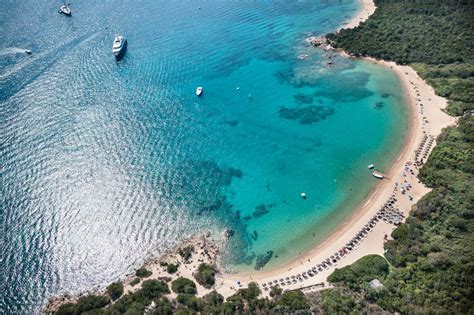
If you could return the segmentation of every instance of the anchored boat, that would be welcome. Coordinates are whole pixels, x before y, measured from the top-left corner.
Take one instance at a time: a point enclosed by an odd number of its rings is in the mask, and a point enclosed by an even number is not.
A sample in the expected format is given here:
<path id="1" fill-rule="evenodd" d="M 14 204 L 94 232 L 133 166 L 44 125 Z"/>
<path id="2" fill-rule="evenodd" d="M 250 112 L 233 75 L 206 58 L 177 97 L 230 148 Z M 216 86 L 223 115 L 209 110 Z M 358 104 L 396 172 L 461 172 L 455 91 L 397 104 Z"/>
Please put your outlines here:
<path id="1" fill-rule="evenodd" d="M 201 94 L 203 93 L 203 88 L 201 87 L 197 87 L 196 92 L 196 94 L 198 97 L 202 95 Z"/>
<path id="2" fill-rule="evenodd" d="M 122 57 L 126 49 L 127 41 L 125 37 L 118 35 L 117 34 L 113 42 L 112 51 L 116 59 L 118 59 Z"/>
<path id="3" fill-rule="evenodd" d="M 383 174 L 377 171 L 374 171 L 372 174 L 373 176 L 379 179 L 384 179 L 385 177 Z"/>
<path id="4" fill-rule="evenodd" d="M 70 16 L 71 14 L 71 9 L 65 4 L 61 6 L 59 10 L 59 13 L 66 14 L 64 15 Z"/>

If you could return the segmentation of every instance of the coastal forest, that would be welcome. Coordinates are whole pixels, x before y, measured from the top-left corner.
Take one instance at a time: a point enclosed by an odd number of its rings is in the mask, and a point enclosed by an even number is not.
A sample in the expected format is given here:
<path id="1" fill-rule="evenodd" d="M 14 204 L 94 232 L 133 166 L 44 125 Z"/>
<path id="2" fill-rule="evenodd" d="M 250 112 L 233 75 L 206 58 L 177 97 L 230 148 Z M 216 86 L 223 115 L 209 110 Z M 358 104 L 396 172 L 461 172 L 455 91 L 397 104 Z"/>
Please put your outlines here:
<path id="1" fill-rule="evenodd" d="M 396 312 L 406 314 L 474 314 L 474 232 L 474 83 L 474 1 L 449 0 L 441 1 L 375 0 L 377 9 L 371 17 L 357 28 L 344 30 L 326 36 L 333 46 L 344 50 L 355 56 L 369 56 L 412 66 L 439 94 L 450 100 L 446 112 L 459 118 L 457 125 L 445 129 L 437 140 L 437 145 L 421 170 L 419 179 L 433 190 L 416 204 L 406 222 L 393 231 L 391 240 L 385 243 L 385 257 L 374 255 L 366 256 L 349 266 L 336 270 L 328 279 L 335 287 L 306 295 L 299 291 L 282 292 L 278 287 L 271 290 L 269 298 L 263 298 L 257 284 L 253 283 L 224 300 L 223 296 L 214 291 L 203 297 L 196 296 L 195 280 L 179 278 L 169 283 L 169 279 L 147 280 L 148 270 L 139 270 L 134 285 L 140 285 L 140 290 L 124 295 L 120 282 L 107 287 L 108 296 L 83 296 L 74 304 L 63 304 L 57 314 L 143 314 L 152 302 L 154 307 L 149 314 L 260 314 L 289 313 L 306 314 L 313 313 L 332 314 Z M 215 271 L 211 266 L 201 266 L 195 278 L 196 282 L 213 287 Z M 177 299 L 168 300 L 165 296 L 173 290 Z M 378 279 L 377 286 L 372 285 L 374 279 Z"/>
<path id="2" fill-rule="evenodd" d="M 474 168 L 474 61 L 474 1 L 425 1 L 375 0 L 377 10 L 368 20 L 355 29 L 349 29 L 326 35 L 334 47 L 340 48 L 356 56 L 368 56 L 410 65 L 434 88 L 437 94 L 446 97 L 449 102 L 446 112 L 459 118 L 457 126 L 446 128 L 437 140 L 437 145 L 421 170 L 419 179 L 433 190 L 418 202 L 407 221 L 391 233 L 393 239 L 385 244 L 389 272 L 378 277 L 384 287 L 376 289 L 369 287 L 365 274 L 375 271 L 362 268 L 371 260 L 357 262 L 351 266 L 338 270 L 328 279 L 338 286 L 326 293 L 325 308 L 329 313 L 345 312 L 349 309 L 367 309 L 368 305 L 376 305 L 385 311 L 407 313 L 419 313 L 474 314 L 473 284 L 474 280 L 474 182 L 473 178 Z"/>

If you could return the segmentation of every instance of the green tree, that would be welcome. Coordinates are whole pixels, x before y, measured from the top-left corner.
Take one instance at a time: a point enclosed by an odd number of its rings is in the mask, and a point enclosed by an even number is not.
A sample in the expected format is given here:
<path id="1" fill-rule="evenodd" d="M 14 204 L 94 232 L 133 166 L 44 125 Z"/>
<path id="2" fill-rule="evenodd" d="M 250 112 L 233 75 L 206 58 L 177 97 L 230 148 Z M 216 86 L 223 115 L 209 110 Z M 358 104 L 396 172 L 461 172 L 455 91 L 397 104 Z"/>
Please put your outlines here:
<path id="1" fill-rule="evenodd" d="M 115 282 L 107 286 L 106 290 L 108 294 L 111 298 L 112 300 L 116 300 L 117 299 L 122 295 L 124 290 L 123 285 L 121 282 Z"/>
<path id="2" fill-rule="evenodd" d="M 136 276 L 142 278 L 146 278 L 152 275 L 152 272 L 147 269 L 143 267 L 139 269 L 136 272 Z"/>
<path id="3" fill-rule="evenodd" d="M 191 280 L 183 277 L 179 277 L 171 283 L 171 287 L 173 291 L 173 292 L 178 293 L 192 294 L 193 296 L 197 292 L 195 283 Z"/>

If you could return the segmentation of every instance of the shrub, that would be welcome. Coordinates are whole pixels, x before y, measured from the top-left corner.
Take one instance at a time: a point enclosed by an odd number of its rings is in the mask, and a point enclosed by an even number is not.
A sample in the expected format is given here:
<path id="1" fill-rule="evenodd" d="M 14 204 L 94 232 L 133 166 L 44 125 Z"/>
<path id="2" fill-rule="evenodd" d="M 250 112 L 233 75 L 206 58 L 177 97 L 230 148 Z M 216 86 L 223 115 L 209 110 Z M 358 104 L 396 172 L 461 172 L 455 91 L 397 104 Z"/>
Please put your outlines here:
<path id="1" fill-rule="evenodd" d="M 281 295 L 283 291 L 283 289 L 277 286 L 273 286 L 270 291 L 269 295 L 273 298 L 281 296 Z"/>
<path id="2" fill-rule="evenodd" d="M 248 301 L 256 300 L 261 293 L 261 292 L 260 288 L 259 288 L 257 283 L 253 282 L 252 282 L 250 283 L 249 283 L 248 287 L 244 289 L 240 289 L 238 292 L 240 296 Z"/>
<path id="3" fill-rule="evenodd" d="M 134 286 L 141 282 L 140 278 L 136 277 L 138 278 L 133 279 L 130 283 L 131 286 Z"/>
<path id="4" fill-rule="evenodd" d="M 211 305 L 216 306 L 221 306 L 224 300 L 223 296 L 220 294 L 215 290 L 212 291 L 203 297 L 205 301 Z"/>
<path id="5" fill-rule="evenodd" d="M 161 296 L 161 295 L 170 293 L 169 287 L 168 286 L 165 282 L 157 280 L 147 280 L 142 283 L 142 287 L 140 291 L 144 294 L 143 295 L 149 298 L 156 298 Z"/>
<path id="6" fill-rule="evenodd" d="M 191 294 L 178 294 L 176 300 L 180 303 L 195 311 L 203 311 L 206 305 L 205 301 L 201 298 L 195 296 Z"/>
<path id="7" fill-rule="evenodd" d="M 89 296 L 80 297 L 76 305 L 77 309 L 78 312 L 81 313 L 92 310 L 104 307 L 105 306 L 110 303 L 110 298 L 106 296 L 88 295 Z"/>
<path id="8" fill-rule="evenodd" d="M 202 285 L 204 287 L 209 289 L 210 288 L 214 285 L 215 281 L 215 276 L 216 272 L 215 268 L 211 265 L 203 263 L 201 263 L 198 268 L 198 272 L 194 276 L 198 283 Z"/>
<path id="9" fill-rule="evenodd" d="M 72 303 L 67 303 L 60 306 L 55 314 L 60 315 L 71 315 L 78 314 L 78 312 L 76 304 Z"/>
<path id="10" fill-rule="evenodd" d="M 169 274 L 171 274 L 175 273 L 178 269 L 178 265 L 174 264 L 171 264 L 171 263 L 167 265 L 167 269 L 166 269 Z"/>
<path id="11" fill-rule="evenodd" d="M 152 275 L 152 272 L 147 269 L 143 267 L 139 269 L 136 272 L 136 276 L 142 278 L 146 278 Z"/>
<path id="12" fill-rule="evenodd" d="M 108 294 L 111 298 L 112 300 L 116 300 L 117 299 L 122 295 L 124 290 L 123 285 L 121 282 L 114 282 L 107 287 L 106 290 Z"/>
<path id="13" fill-rule="evenodd" d="M 179 253 L 181 257 L 182 257 L 184 261 L 188 261 L 191 258 L 194 251 L 194 247 L 192 246 L 186 246 L 186 247 L 179 249 Z"/>
<path id="14" fill-rule="evenodd" d="M 179 278 L 175 280 L 171 283 L 171 287 L 173 291 L 173 292 L 177 293 L 194 294 L 197 292 L 195 283 L 191 280 L 183 277 L 179 277 Z"/>

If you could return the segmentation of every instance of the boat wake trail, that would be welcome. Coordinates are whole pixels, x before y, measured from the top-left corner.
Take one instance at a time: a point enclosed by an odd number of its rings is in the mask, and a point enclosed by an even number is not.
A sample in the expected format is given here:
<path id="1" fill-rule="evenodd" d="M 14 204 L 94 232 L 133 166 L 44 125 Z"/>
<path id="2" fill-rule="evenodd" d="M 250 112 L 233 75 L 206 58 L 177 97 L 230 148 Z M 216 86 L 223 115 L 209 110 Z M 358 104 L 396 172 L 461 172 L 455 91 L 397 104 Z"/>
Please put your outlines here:
<path id="1" fill-rule="evenodd" d="M 10 48 L 6 48 L 0 51 L 0 56 L 4 56 L 20 54 L 25 54 L 28 49 L 24 48 L 14 47 L 8 47 Z"/>
<path id="2" fill-rule="evenodd" d="M 0 74 L 0 85 L 2 86 L 0 90 L 0 101 L 5 101 L 16 94 L 23 88 L 35 80 L 46 71 L 63 58 L 74 49 L 88 42 L 98 36 L 98 32 L 86 35 L 58 46 L 49 51 L 33 55 L 32 57 L 23 59 L 9 69 Z M 10 54 L 26 53 L 26 50 L 19 48 L 9 48 L 0 52 L 0 56 Z"/>

